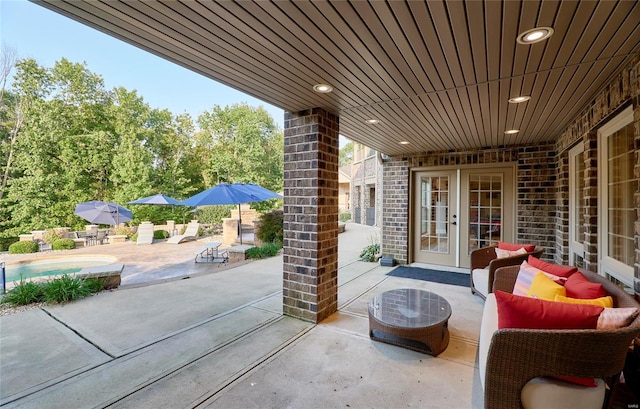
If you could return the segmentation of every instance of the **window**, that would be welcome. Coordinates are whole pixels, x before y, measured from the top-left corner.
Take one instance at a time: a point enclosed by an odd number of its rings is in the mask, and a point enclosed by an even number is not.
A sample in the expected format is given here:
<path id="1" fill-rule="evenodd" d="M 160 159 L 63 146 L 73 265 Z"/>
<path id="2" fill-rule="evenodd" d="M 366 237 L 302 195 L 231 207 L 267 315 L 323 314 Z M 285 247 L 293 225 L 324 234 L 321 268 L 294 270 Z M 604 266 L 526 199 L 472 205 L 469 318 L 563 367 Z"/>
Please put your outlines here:
<path id="1" fill-rule="evenodd" d="M 634 225 L 636 218 L 636 208 L 634 202 L 634 195 L 638 188 L 639 179 L 634 175 L 634 168 L 635 162 L 634 147 L 633 112 L 630 107 L 601 128 L 598 137 L 600 156 L 599 164 L 600 174 L 600 195 L 599 210 L 600 232 L 599 249 L 602 272 L 615 278 L 629 286 L 633 286 L 633 267 L 635 256 Z"/>

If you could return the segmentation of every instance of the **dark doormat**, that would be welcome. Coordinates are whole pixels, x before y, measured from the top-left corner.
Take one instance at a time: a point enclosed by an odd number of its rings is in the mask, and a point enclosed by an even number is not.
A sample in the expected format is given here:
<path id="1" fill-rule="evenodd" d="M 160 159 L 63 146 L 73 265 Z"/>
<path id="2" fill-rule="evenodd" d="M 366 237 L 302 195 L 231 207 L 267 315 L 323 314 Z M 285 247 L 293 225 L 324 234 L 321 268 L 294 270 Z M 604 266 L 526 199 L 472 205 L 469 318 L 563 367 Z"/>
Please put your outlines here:
<path id="1" fill-rule="evenodd" d="M 468 274 L 445 271 L 406 266 L 399 266 L 387 273 L 388 276 L 416 279 L 426 281 L 436 282 L 446 284 L 466 287 L 470 287 L 470 275 Z"/>

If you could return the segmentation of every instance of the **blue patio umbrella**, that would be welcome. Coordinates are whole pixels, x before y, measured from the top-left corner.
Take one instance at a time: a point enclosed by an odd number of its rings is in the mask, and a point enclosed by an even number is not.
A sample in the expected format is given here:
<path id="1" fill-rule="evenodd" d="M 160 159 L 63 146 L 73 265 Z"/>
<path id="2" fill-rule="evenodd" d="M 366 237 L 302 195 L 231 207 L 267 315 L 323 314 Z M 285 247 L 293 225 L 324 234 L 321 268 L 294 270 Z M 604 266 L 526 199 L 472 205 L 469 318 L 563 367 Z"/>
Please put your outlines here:
<path id="1" fill-rule="evenodd" d="M 180 201 L 159 193 L 159 194 L 154 195 L 142 198 L 132 201 L 128 202 L 128 204 L 154 205 L 181 205 Z"/>
<path id="2" fill-rule="evenodd" d="M 219 184 L 184 200 L 181 204 L 187 206 L 220 205 L 233 205 L 237 204 L 239 213 L 238 230 L 240 238 L 240 244 L 242 244 L 241 224 L 242 222 L 241 218 L 240 205 L 244 203 L 250 203 L 263 201 L 276 198 L 282 198 L 282 196 L 258 185 L 252 184 L 235 183 L 233 184 Z"/>
<path id="3" fill-rule="evenodd" d="M 129 221 L 132 219 L 132 215 L 131 211 L 117 204 L 100 201 L 91 201 L 82 203 L 76 205 L 74 214 L 94 224 L 117 225 L 121 223 Z"/>

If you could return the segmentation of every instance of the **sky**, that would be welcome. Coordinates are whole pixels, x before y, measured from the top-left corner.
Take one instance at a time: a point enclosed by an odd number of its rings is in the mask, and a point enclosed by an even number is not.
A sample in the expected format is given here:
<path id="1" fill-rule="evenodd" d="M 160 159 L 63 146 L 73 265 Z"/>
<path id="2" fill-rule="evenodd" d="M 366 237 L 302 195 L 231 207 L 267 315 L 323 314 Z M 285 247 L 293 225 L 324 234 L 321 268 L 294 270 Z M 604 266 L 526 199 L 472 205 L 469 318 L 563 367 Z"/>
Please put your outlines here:
<path id="1" fill-rule="evenodd" d="M 87 70 L 102 76 L 107 89 L 123 87 L 130 91 L 135 90 L 152 108 L 167 109 L 175 115 L 189 112 L 194 120 L 203 112 L 210 109 L 215 105 L 225 106 L 243 102 L 256 107 L 262 105 L 282 130 L 284 115 L 283 110 L 174 64 L 82 24 L 25 0 L 0 0 L 0 36 L 3 46 L 15 49 L 18 59 L 33 58 L 42 66 L 49 68 L 64 57 L 74 63 L 86 63 Z"/>

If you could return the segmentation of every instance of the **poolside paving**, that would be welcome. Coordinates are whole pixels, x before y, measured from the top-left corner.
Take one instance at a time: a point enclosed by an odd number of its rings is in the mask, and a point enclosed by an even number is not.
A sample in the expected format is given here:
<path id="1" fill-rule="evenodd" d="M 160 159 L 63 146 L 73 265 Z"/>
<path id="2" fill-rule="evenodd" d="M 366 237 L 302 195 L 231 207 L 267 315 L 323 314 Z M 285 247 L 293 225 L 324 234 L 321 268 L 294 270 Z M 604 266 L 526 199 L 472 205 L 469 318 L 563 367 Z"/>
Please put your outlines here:
<path id="1" fill-rule="evenodd" d="M 97 247 L 103 254 L 117 254 L 132 279 L 129 285 L 69 304 L 44 307 L 0 318 L 0 405 L 13 408 L 83 408 L 88 407 L 167 408 L 197 407 L 220 408 L 248 408 L 421 407 L 466 408 L 483 406 L 477 378 L 476 353 L 482 302 L 466 288 L 386 276 L 391 267 L 357 261 L 360 250 L 370 242 L 377 229 L 348 223 L 347 231 L 339 235 L 339 311 L 317 325 L 282 315 L 282 256 L 221 267 L 193 262 L 193 250 L 202 243 L 171 245 L 159 242 L 148 246 L 117 244 Z M 368 334 L 367 304 L 374 295 L 391 288 L 418 287 L 444 295 L 454 307 L 450 323 L 451 340 L 448 349 L 437 358 L 370 340 Z"/>

